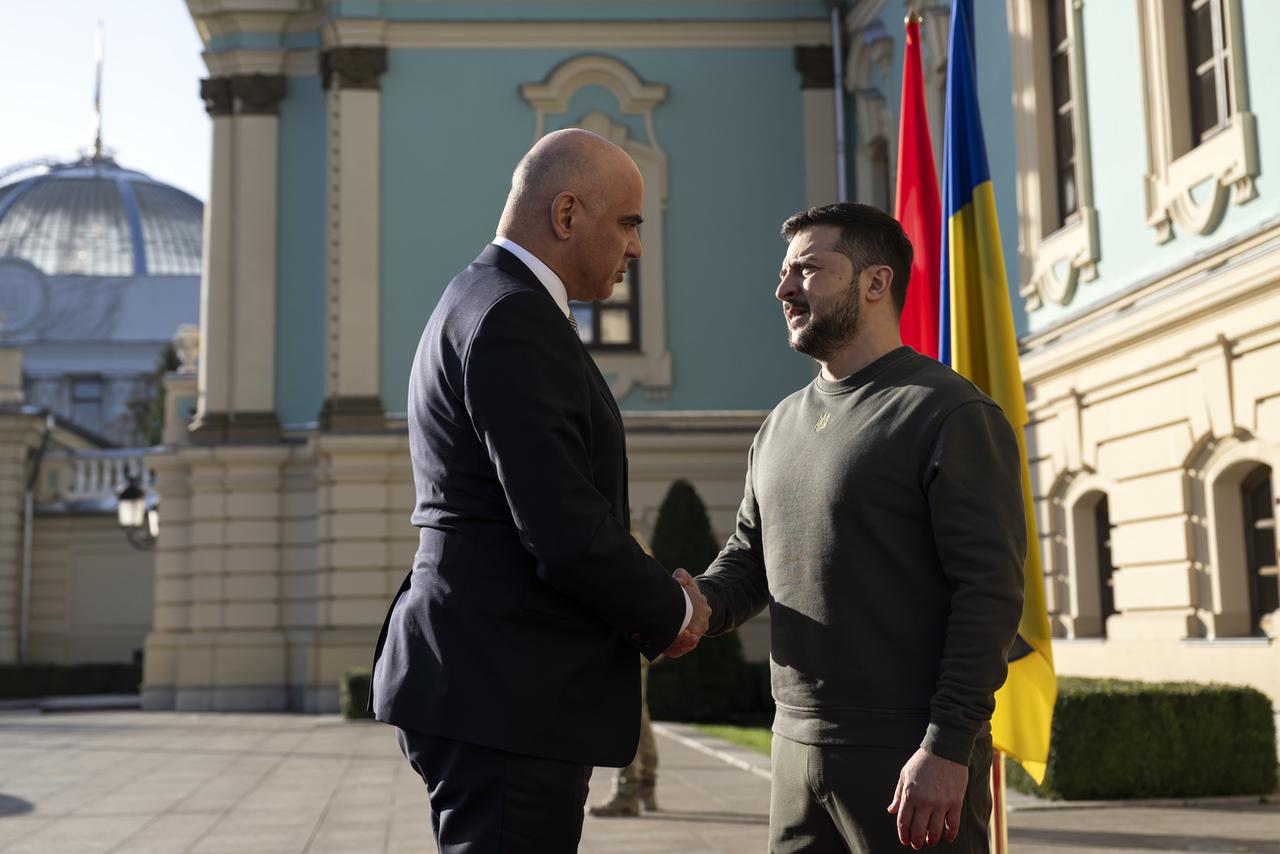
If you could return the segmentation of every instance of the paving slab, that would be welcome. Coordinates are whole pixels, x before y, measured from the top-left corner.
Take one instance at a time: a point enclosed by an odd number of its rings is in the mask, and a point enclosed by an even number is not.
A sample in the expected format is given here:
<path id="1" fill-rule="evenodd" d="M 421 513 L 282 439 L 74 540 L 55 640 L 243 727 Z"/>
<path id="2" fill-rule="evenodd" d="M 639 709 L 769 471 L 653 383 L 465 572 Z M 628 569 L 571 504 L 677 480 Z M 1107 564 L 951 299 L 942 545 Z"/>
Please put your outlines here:
<path id="1" fill-rule="evenodd" d="M 48 714 L 28 709 L 0 711 L 0 853 L 19 854 L 432 854 L 425 788 L 400 755 L 391 729 L 377 723 L 344 721 L 336 716 L 101 711 Z M 676 851 L 691 854 L 742 854 L 767 850 L 769 759 L 703 735 L 691 727 L 660 724 L 659 812 L 626 819 L 585 819 L 582 854 L 638 854 Z M 1246 799 L 1116 804 L 1048 804 L 1016 796 L 1011 801 L 1011 848 L 1018 854 L 1220 851 L 1280 854 L 1280 804 Z M 595 803 L 608 795 L 612 769 L 595 769 L 589 801 Z"/>

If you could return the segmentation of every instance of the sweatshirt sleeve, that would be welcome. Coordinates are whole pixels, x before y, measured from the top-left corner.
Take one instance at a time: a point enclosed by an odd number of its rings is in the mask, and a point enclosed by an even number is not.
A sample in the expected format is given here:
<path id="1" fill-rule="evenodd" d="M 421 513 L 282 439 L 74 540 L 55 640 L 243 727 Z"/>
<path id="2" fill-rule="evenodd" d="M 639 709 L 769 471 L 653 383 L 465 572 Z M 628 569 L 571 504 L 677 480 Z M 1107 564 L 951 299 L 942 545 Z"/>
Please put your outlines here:
<path id="1" fill-rule="evenodd" d="M 936 755 L 967 765 L 976 735 L 994 712 L 994 695 L 1007 677 L 1007 655 L 1015 638 L 1023 607 L 1023 567 L 1028 544 L 1022 489 L 1020 450 L 1013 429 L 999 407 L 990 401 L 975 400 L 962 404 L 945 417 L 928 460 L 925 483 L 935 543 L 943 572 L 951 589 L 951 603 L 938 682 L 931 702 L 931 720 L 921 747 Z"/>
<path id="2" fill-rule="evenodd" d="M 763 553 L 759 512 L 753 489 L 753 471 L 755 447 L 754 443 L 748 454 L 748 466 L 743 498 L 738 512 L 735 530 L 718 556 L 705 573 L 697 577 L 696 581 L 712 610 L 708 634 L 714 636 L 731 631 L 761 611 L 768 604 L 769 596 Z"/>

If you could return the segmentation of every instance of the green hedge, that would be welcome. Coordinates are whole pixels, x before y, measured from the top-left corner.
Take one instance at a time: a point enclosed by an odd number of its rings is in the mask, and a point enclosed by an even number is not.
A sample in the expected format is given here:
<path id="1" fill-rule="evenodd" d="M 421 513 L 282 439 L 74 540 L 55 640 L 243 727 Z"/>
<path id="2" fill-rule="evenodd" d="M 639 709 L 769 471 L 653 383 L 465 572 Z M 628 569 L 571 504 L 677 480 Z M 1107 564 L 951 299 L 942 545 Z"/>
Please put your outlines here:
<path id="1" fill-rule="evenodd" d="M 654 719 L 687 722 L 754 722 L 771 715 L 771 703 L 766 672 L 762 689 L 758 667 L 743 662 L 740 642 L 734 634 L 718 637 L 704 637 L 696 650 L 678 659 L 660 661 L 650 667 L 648 693 L 650 714 Z"/>
<path id="2" fill-rule="evenodd" d="M 371 669 L 366 667 L 348 669 L 343 675 L 340 681 L 340 706 L 342 717 L 349 719 L 370 719 L 374 717 L 372 712 L 367 711 L 368 694 L 372 675 Z"/>
<path id="3" fill-rule="evenodd" d="M 1263 693 L 1250 687 L 1185 683 L 1153 683 L 1061 677 L 1051 734 L 1051 751 L 1044 783 L 1039 788 L 1014 762 L 1009 763 L 1008 785 L 1020 791 L 1054 799 L 1088 800 L 1266 794 L 1277 790 L 1276 731 L 1271 703 Z"/>
<path id="4" fill-rule="evenodd" d="M 740 641 L 735 632 L 719 637 L 702 639 L 695 651 L 680 658 L 660 662 L 649 670 L 649 704 L 651 716 L 658 719 L 698 722 L 728 722 L 757 711 L 760 704 L 757 673 L 744 660 Z M 719 546 L 713 534 L 705 506 L 693 485 L 681 478 L 672 483 L 659 508 L 652 539 L 652 555 L 668 569 L 684 568 L 694 576 L 704 571 L 719 554 Z"/>
<path id="5" fill-rule="evenodd" d="M 142 677 L 141 666 L 133 663 L 99 663 L 95 664 L 0 664 L 0 699 L 17 699 L 100 694 L 134 694 L 139 692 Z"/>

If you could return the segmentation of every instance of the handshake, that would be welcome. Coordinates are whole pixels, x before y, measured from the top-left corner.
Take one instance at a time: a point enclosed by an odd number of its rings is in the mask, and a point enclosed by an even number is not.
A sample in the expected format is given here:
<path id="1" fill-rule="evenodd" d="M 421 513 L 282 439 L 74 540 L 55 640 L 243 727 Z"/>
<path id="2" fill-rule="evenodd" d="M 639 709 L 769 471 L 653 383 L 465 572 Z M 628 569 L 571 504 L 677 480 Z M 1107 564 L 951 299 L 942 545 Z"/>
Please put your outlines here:
<path id="1" fill-rule="evenodd" d="M 688 624 L 676 637 L 670 646 L 663 652 L 667 658 L 677 658 L 690 652 L 697 647 L 700 639 L 708 630 L 711 613 L 711 608 L 692 577 L 685 569 L 681 568 L 673 572 L 673 577 L 684 589 L 692 604 L 693 610 Z"/>

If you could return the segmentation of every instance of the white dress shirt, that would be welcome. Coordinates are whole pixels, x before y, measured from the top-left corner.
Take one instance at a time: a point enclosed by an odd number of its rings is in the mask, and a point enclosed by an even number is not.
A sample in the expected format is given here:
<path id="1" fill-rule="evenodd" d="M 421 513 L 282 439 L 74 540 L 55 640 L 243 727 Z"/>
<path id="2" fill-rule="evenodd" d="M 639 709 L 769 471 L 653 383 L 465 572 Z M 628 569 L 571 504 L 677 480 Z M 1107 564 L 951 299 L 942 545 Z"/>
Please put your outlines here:
<path id="1" fill-rule="evenodd" d="M 566 288 L 557 274 L 543 262 L 523 247 L 508 238 L 499 235 L 494 238 L 492 243 L 512 253 L 530 269 L 553 298 L 567 318 L 571 316 Z"/>
<path id="2" fill-rule="evenodd" d="M 543 262 L 523 247 L 506 237 L 499 235 L 493 239 L 492 243 L 510 252 L 529 268 L 552 297 L 567 318 L 571 317 L 566 288 L 557 274 Z M 691 620 L 693 610 L 691 600 L 687 592 L 682 588 L 686 601 L 685 617 L 680 630 L 685 630 Z"/>

